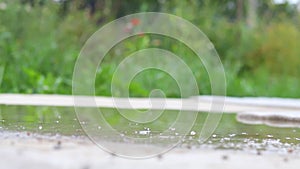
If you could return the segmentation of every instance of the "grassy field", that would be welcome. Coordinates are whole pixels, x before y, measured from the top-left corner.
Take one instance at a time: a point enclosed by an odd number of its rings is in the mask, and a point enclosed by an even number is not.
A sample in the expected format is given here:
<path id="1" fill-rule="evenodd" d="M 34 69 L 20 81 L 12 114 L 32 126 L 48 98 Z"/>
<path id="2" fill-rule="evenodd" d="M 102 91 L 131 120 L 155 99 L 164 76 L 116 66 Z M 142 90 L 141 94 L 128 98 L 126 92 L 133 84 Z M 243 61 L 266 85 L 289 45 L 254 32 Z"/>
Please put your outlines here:
<path id="1" fill-rule="evenodd" d="M 11 1 L 2 1 L 7 5 L 0 9 L 0 77 L 0 93 L 49 93 L 72 94 L 72 77 L 75 61 L 82 47 L 89 36 L 102 26 L 115 18 L 113 11 L 103 23 L 96 23 L 94 18 L 90 18 L 86 11 L 70 8 L 68 14 L 63 15 L 59 12 L 62 6 L 57 3 L 49 2 L 42 6 L 32 6 Z M 227 95 L 234 96 L 255 96 L 300 97 L 300 81 L 299 77 L 300 53 L 299 43 L 300 35 L 300 14 L 290 15 L 285 11 L 274 13 L 271 18 L 264 15 L 258 19 L 257 26 L 253 28 L 249 27 L 244 20 L 232 22 L 226 15 L 217 14 L 217 8 L 209 7 L 196 7 L 183 2 L 177 2 L 175 10 L 166 5 L 160 11 L 178 15 L 190 21 L 202 30 L 214 44 L 224 66 L 227 80 Z M 114 71 L 120 61 L 133 52 L 146 48 L 155 47 L 168 50 L 181 57 L 191 68 L 197 80 L 200 94 L 211 94 L 209 78 L 203 65 L 189 48 L 173 39 L 156 35 L 150 35 L 132 37 L 122 42 L 114 47 L 103 62 L 96 76 L 95 91 L 97 95 L 110 96 L 111 79 Z M 181 97 L 178 88 L 171 77 L 163 72 L 155 70 L 149 70 L 134 79 L 130 86 L 130 96 L 147 97 L 151 90 L 158 88 L 163 90 L 168 97 Z M 143 12 L 142 8 L 132 12 Z M 198 8 L 202 11 L 197 13 Z"/>

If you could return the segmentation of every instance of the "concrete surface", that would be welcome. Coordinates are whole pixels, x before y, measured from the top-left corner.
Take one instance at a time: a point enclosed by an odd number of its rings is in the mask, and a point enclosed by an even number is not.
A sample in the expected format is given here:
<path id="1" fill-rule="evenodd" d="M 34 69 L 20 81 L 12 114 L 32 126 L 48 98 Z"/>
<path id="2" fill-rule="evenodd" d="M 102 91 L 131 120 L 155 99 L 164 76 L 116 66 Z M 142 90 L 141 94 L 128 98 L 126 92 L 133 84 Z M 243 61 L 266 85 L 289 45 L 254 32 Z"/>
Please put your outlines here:
<path id="1" fill-rule="evenodd" d="M 52 136 L 38 135 L 30 133 L 25 133 L 1 132 L 0 153 L 0 168 L 3 169 L 87 169 L 132 169 L 136 168 L 151 169 L 191 169 L 241 169 L 298 169 L 300 165 L 300 160 L 299 156 L 291 154 L 281 155 L 273 153 L 268 153 L 258 154 L 242 151 L 223 150 L 203 149 L 192 149 L 176 148 L 165 154 L 153 158 L 137 160 L 121 158 L 107 153 L 93 144 L 85 138 L 81 137 Z M 128 146 L 120 143 L 119 147 L 128 148 Z"/>
<path id="2" fill-rule="evenodd" d="M 205 111 L 220 112 L 222 109 L 224 113 L 233 113 L 249 111 L 287 112 L 285 111 L 294 112 L 300 112 L 300 99 L 267 98 L 243 98 L 231 97 L 209 96 L 197 96 L 183 99 L 171 98 L 163 99 L 165 98 L 129 98 L 131 99 L 123 98 L 101 97 L 80 96 L 76 96 L 75 102 L 78 107 L 100 107 L 113 108 L 136 109 L 157 109 L 178 110 Z M 21 105 L 44 106 L 60 106 L 71 107 L 75 106 L 74 101 L 75 96 L 69 95 L 41 95 L 7 94 L 0 94 L 0 105 Z M 214 107 L 212 110 L 212 99 L 214 102 Z"/>

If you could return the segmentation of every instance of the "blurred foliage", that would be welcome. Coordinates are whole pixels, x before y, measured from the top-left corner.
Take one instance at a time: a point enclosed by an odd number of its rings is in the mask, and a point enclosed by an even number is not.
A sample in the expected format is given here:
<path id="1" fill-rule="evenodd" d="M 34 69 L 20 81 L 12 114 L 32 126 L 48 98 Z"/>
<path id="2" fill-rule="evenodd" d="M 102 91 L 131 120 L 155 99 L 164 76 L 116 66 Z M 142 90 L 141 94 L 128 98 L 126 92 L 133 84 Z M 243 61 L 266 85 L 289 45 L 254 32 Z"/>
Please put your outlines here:
<path id="1" fill-rule="evenodd" d="M 265 0 L 257 1 L 257 15 L 255 27 L 250 27 L 248 13 L 249 4 L 245 1 L 233 0 L 212 1 L 208 0 L 174 0 L 170 1 L 162 0 L 145 1 L 133 0 L 83 0 L 79 1 L 63 0 L 0 0 L 0 72 L 3 76 L 0 92 L 23 93 L 50 93 L 71 94 L 72 84 L 72 75 L 75 62 L 81 48 L 90 35 L 105 24 L 119 17 L 136 12 L 156 11 L 174 14 L 188 20 L 200 28 L 208 37 L 212 41 L 224 64 L 227 78 L 227 95 L 244 96 L 265 96 L 300 97 L 299 80 L 300 50 L 299 46 L 300 32 L 300 16 L 295 5 L 287 4 L 273 4 L 271 0 Z M 97 95 L 110 95 L 110 84 L 113 73 L 117 65 L 124 56 L 141 49 L 152 47 L 157 47 L 169 50 L 178 55 L 183 56 L 183 60 L 191 67 L 199 85 L 200 94 L 210 94 L 210 84 L 208 76 L 201 63 L 189 48 L 173 39 L 154 35 L 145 35 L 131 38 L 117 45 L 110 52 L 102 67 L 98 71 L 95 84 Z M 152 70 L 134 79 L 130 87 L 131 96 L 148 96 L 152 89 L 159 88 L 165 91 L 168 97 L 179 97 L 177 86 L 166 74 Z"/>

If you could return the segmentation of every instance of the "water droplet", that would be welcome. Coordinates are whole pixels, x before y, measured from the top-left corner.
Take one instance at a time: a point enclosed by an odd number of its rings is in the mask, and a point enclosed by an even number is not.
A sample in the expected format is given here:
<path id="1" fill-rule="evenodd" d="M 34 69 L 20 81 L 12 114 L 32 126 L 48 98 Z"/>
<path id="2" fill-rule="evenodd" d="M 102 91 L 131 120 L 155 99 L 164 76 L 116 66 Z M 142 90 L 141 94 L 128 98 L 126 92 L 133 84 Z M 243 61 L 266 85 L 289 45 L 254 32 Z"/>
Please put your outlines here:
<path id="1" fill-rule="evenodd" d="M 81 121 L 80 123 L 81 125 L 85 125 L 87 123 L 85 121 Z"/>
<path id="2" fill-rule="evenodd" d="M 226 141 L 230 141 L 230 138 L 226 137 L 223 139 Z"/>
<path id="3" fill-rule="evenodd" d="M 138 132 L 140 133 L 138 134 L 142 135 L 146 135 L 150 133 L 150 131 L 146 130 L 148 131 L 143 130 Z"/>
<path id="4" fill-rule="evenodd" d="M 235 137 L 237 135 L 235 134 L 229 134 L 229 137 Z"/>
<path id="5" fill-rule="evenodd" d="M 135 127 L 139 125 L 140 124 L 136 123 L 130 122 L 129 125 L 131 127 Z"/>

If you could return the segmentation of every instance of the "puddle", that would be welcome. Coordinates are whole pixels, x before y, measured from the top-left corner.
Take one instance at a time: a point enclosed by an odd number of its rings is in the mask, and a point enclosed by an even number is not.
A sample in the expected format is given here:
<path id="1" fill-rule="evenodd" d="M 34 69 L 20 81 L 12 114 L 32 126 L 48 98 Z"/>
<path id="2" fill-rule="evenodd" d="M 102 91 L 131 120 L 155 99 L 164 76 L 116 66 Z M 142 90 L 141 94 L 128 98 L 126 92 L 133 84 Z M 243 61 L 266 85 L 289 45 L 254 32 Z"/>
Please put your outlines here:
<path id="1" fill-rule="evenodd" d="M 193 149 L 201 148 L 214 149 L 218 149 L 239 150 L 254 153 L 268 152 L 269 153 L 287 153 L 300 154 L 300 129 L 297 127 L 286 127 L 284 128 L 268 126 L 260 123 L 254 124 L 245 124 L 241 123 L 236 120 L 236 114 L 224 114 L 217 128 L 211 137 L 202 144 L 198 140 L 200 132 L 208 113 L 199 113 L 195 124 L 189 133 L 184 137 L 183 142 L 179 147 Z M 66 136 L 81 136 L 85 135 L 77 119 L 73 108 L 61 107 L 45 107 L 23 106 L 0 106 L 0 131 L 2 134 L 8 131 L 34 133 L 53 136 L 61 135 Z M 131 122 L 125 119 L 114 109 L 104 109 L 107 110 L 103 114 L 107 121 L 113 128 L 121 134 L 118 138 L 111 137 L 109 131 L 101 138 L 114 142 L 126 142 L 126 137 L 147 138 L 160 135 L 162 131 L 169 130 L 168 136 L 162 135 L 157 139 L 147 140 L 146 144 L 157 144 L 161 145 L 179 137 L 183 137 L 179 133 L 176 128 L 170 128 L 170 124 L 176 119 L 177 111 L 166 111 L 163 116 L 154 123 L 148 123 L 142 124 Z M 96 124 L 92 127 L 95 131 L 100 130 L 104 130 L 100 124 Z M 84 121 L 80 123 L 89 123 Z"/>

